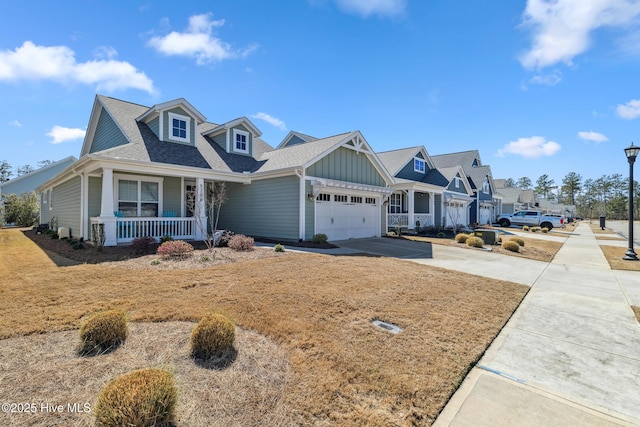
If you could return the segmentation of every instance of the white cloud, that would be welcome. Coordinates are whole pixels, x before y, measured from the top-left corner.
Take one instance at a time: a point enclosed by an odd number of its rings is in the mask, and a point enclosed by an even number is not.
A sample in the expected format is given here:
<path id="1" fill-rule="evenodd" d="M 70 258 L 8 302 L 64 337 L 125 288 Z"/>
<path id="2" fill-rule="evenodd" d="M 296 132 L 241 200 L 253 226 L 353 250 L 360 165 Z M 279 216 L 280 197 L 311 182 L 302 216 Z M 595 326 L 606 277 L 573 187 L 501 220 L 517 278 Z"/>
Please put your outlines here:
<path id="1" fill-rule="evenodd" d="M 591 131 L 588 132 L 584 131 L 580 131 L 582 132 L 578 132 L 578 137 L 583 140 L 598 143 L 605 142 L 609 140 L 605 135 L 600 133 Z"/>
<path id="2" fill-rule="evenodd" d="M 80 63 L 76 62 L 74 51 L 65 46 L 39 46 L 29 41 L 25 41 L 22 46 L 17 48 L 13 51 L 0 51 L 0 81 L 39 80 L 48 80 L 65 83 L 76 82 L 87 84 L 96 84 L 98 89 L 110 91 L 130 88 L 139 89 L 150 93 L 154 93 L 153 82 L 146 75 L 127 62 L 112 59 L 117 53 L 112 47 L 107 51 L 110 59 L 101 59 Z"/>
<path id="3" fill-rule="evenodd" d="M 353 13 L 366 17 L 375 14 L 382 16 L 391 16 L 403 14 L 406 6 L 406 0 L 335 0 L 339 7 L 346 12 Z"/>
<path id="4" fill-rule="evenodd" d="M 562 148 L 558 143 L 551 141 L 547 141 L 546 138 L 539 136 L 531 136 L 533 137 L 520 138 L 516 141 L 512 141 L 508 143 L 502 148 L 498 150 L 497 154 L 499 157 L 503 157 L 507 154 L 512 154 L 521 156 L 525 158 L 538 158 L 544 156 L 552 156 Z"/>
<path id="5" fill-rule="evenodd" d="M 270 115 L 262 112 L 259 112 L 251 116 L 251 118 L 262 120 L 283 131 L 285 131 L 286 127 L 285 123 L 281 120 Z"/>
<path id="6" fill-rule="evenodd" d="M 84 138 L 86 131 L 81 129 L 75 128 L 69 128 L 56 125 L 51 128 L 51 129 L 46 135 L 53 139 L 49 143 L 56 144 L 68 141 L 71 141 Z"/>
<path id="7" fill-rule="evenodd" d="M 532 46 L 528 52 L 521 56 L 520 61 L 523 67 L 540 69 L 561 62 L 571 65 L 574 57 L 586 51 L 590 46 L 592 32 L 599 28 L 608 27 L 623 29 L 633 22 L 640 14 L 640 2 L 633 0 L 528 0 L 523 16 L 523 26 L 531 28 L 532 36 Z"/>
<path id="8" fill-rule="evenodd" d="M 9 125 L 16 127 L 22 127 L 23 125 L 22 123 L 17 120 L 13 120 L 9 122 Z"/>
<path id="9" fill-rule="evenodd" d="M 619 117 L 626 119 L 634 119 L 640 116 L 640 100 L 635 99 L 630 101 L 625 104 L 621 104 L 616 107 L 616 111 Z"/>
<path id="10" fill-rule="evenodd" d="M 189 25 L 185 32 L 178 32 L 174 31 L 162 37 L 158 36 L 150 39 L 147 44 L 161 53 L 170 56 L 178 56 L 195 57 L 197 65 L 202 65 L 210 62 L 239 57 L 246 57 L 258 48 L 258 45 L 254 44 L 237 52 L 232 49 L 231 45 L 212 35 L 213 29 L 224 25 L 225 20 L 211 20 L 211 14 L 192 15 L 189 19 Z"/>

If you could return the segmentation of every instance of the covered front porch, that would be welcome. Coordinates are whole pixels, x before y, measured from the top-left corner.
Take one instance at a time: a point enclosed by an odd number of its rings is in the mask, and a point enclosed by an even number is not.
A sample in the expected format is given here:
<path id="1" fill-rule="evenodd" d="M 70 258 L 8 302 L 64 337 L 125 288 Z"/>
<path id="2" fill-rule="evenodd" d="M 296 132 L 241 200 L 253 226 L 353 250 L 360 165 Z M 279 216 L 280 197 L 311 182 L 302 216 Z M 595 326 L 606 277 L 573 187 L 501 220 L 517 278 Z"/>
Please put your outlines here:
<path id="1" fill-rule="evenodd" d="M 387 209 L 386 222 L 387 230 L 396 230 L 399 228 L 407 230 L 416 230 L 423 227 L 432 227 L 437 225 L 436 212 L 438 194 L 434 191 L 422 191 L 411 188 L 412 189 L 399 189 L 395 191 L 389 196 Z"/>

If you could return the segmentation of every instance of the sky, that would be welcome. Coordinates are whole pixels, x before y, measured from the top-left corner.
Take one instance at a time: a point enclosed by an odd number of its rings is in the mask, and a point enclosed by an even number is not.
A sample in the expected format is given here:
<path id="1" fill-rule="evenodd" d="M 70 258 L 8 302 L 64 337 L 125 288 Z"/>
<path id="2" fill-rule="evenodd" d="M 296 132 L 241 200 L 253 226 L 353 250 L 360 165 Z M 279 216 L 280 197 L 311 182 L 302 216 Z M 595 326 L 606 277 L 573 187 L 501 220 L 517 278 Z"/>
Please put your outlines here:
<path id="1" fill-rule="evenodd" d="M 559 184 L 569 171 L 579 173 L 584 179 L 619 173 L 628 177 L 629 166 L 622 150 L 633 142 L 640 146 L 640 0 L 291 0 L 275 2 L 241 0 L 227 1 L 104 1 L 90 0 L 57 2 L 36 0 L 4 3 L 0 21 L 0 156 L 14 167 L 79 155 L 95 96 L 101 94 L 148 106 L 184 97 L 211 122 L 220 124 L 245 115 L 263 132 L 262 139 L 276 147 L 291 129 L 320 138 L 359 129 L 376 152 L 423 145 L 431 155 L 478 149 L 483 164 L 491 166 L 494 178 L 538 178 L 545 173 Z"/>

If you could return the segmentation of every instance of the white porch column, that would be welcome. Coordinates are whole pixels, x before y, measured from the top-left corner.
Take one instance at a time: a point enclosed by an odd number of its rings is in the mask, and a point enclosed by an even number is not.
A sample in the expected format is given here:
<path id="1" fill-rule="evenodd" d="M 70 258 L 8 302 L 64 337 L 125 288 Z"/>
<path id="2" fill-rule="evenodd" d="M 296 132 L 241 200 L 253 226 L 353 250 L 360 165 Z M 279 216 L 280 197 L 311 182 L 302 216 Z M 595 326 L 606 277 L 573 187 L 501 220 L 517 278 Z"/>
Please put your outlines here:
<path id="1" fill-rule="evenodd" d="M 105 246 L 117 246 L 116 223 L 116 218 L 114 215 L 114 186 L 118 184 L 113 181 L 113 170 L 108 168 L 103 168 L 102 179 L 101 210 L 100 217 L 101 221 L 104 225 L 105 239 Z"/>
<path id="2" fill-rule="evenodd" d="M 415 208 L 414 209 L 415 203 L 415 190 L 411 189 L 409 190 L 408 191 L 408 224 L 407 228 L 410 229 L 415 229 L 415 218 L 414 214 Z"/>
<path id="3" fill-rule="evenodd" d="M 430 191 L 429 196 L 429 211 L 431 215 L 431 222 L 433 222 L 429 225 L 435 226 L 435 193 Z"/>
<path id="4" fill-rule="evenodd" d="M 207 213 L 205 195 L 205 184 L 203 178 L 196 178 L 196 203 L 194 215 L 198 217 L 195 218 L 197 226 L 194 231 L 196 240 L 205 240 L 207 237 L 207 229 L 208 225 L 207 218 Z"/>

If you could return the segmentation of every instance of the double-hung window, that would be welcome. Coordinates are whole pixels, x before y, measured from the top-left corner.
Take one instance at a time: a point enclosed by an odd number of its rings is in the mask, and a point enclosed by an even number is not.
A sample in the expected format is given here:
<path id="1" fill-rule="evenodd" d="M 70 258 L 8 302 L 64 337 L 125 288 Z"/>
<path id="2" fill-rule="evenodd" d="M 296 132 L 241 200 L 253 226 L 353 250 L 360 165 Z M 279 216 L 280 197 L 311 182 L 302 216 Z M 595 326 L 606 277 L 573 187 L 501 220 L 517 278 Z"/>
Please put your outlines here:
<path id="1" fill-rule="evenodd" d="M 425 160 L 420 158 L 414 158 L 414 171 L 417 172 L 424 174 L 425 172 Z"/>
<path id="2" fill-rule="evenodd" d="M 235 152 L 244 153 L 249 153 L 249 133 L 238 129 L 233 129 L 234 150 Z"/>
<path id="3" fill-rule="evenodd" d="M 190 142 L 190 117 L 184 116 L 178 114 L 172 113 L 168 113 L 169 123 L 169 139 L 176 141 L 183 142 Z"/>
<path id="4" fill-rule="evenodd" d="M 133 177 L 125 179 L 118 179 L 117 208 L 121 216 L 128 217 L 159 217 L 161 199 L 160 194 L 161 180 L 150 178 L 142 178 L 138 179 Z"/>

